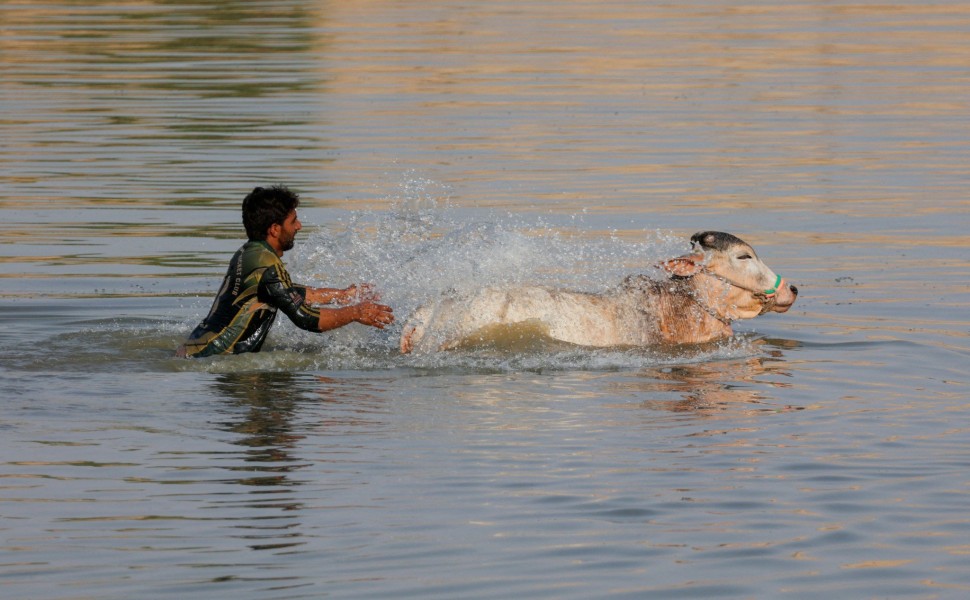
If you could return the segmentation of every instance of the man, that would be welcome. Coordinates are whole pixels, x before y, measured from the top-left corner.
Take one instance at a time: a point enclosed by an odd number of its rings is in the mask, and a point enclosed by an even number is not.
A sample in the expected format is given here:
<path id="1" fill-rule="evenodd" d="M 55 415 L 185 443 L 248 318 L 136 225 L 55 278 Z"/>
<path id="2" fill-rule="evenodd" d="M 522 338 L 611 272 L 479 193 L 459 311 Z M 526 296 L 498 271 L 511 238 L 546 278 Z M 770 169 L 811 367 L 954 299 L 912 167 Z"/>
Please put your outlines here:
<path id="1" fill-rule="evenodd" d="M 195 329 L 178 351 L 179 356 L 198 357 L 260 351 L 279 309 L 299 328 L 316 332 L 328 331 L 355 322 L 381 329 L 394 321 L 391 307 L 373 302 L 378 299 L 369 284 L 351 286 L 345 289 L 317 288 L 294 284 L 280 259 L 286 251 L 293 248 L 295 236 L 302 227 L 296 212 L 300 197 L 282 185 L 268 188 L 256 187 L 244 200 L 242 205 L 243 221 L 249 241 L 240 248 L 231 259 L 227 273 L 208 315 Z M 343 307 L 326 308 L 317 305 L 336 304 Z"/>

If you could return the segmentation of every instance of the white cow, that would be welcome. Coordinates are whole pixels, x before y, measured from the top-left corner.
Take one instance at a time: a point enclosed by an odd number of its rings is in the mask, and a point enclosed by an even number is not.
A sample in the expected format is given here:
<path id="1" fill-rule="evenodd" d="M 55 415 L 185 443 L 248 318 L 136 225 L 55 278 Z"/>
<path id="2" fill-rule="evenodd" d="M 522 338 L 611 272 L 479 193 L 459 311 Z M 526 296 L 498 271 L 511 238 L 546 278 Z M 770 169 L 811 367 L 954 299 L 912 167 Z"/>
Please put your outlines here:
<path id="1" fill-rule="evenodd" d="M 485 288 L 467 298 L 443 298 L 418 308 L 404 325 L 400 345 L 402 353 L 446 350 L 482 338 L 504 326 L 513 326 L 536 331 L 553 339 L 583 346 L 638 346 L 668 343 L 700 343 L 731 335 L 731 321 L 753 318 L 770 311 L 784 313 L 793 305 L 799 290 L 788 284 L 761 261 L 751 246 L 731 234 L 708 231 L 692 235 L 692 253 L 665 261 L 659 265 L 669 276 L 664 280 L 654 280 L 641 275 L 627 277 L 615 290 L 600 294 L 570 291 L 538 286 L 517 286 L 505 288 Z"/>

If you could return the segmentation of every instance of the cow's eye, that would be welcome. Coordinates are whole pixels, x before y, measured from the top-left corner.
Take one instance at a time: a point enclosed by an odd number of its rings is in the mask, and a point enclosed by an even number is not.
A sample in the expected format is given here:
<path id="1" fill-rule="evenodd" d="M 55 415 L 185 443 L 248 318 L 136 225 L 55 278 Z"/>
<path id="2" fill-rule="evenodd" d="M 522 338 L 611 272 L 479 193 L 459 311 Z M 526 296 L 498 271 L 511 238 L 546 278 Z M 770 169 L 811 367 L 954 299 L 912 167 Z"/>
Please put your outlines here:
<path id="1" fill-rule="evenodd" d="M 752 256 L 750 254 L 744 253 L 746 254 L 739 255 L 737 258 L 740 260 L 748 260 L 752 259 Z"/>

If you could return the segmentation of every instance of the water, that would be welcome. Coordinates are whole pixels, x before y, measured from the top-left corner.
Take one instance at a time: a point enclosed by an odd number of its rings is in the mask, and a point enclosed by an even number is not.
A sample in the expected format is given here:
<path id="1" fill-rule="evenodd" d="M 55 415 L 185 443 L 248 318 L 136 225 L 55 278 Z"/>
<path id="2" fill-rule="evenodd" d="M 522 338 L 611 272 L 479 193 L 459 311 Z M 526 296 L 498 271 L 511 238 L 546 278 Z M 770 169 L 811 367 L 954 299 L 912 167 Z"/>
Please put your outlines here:
<path id="1" fill-rule="evenodd" d="M 44 599 L 203 597 L 233 598 L 966 597 L 969 544 L 968 322 L 970 134 L 967 62 L 970 10 L 965 3 L 563 2 L 324 3 L 296 0 L 202 2 L 37 2 L 0 6 L 0 98 L 4 143 L 0 151 L 0 370 L 0 583 L 5 598 Z M 298 280 L 337 286 L 373 280 L 402 320 L 420 303 L 450 290 L 527 281 L 599 291 L 684 249 L 693 231 L 720 228 L 752 242 L 766 263 L 802 289 L 792 311 L 743 323 L 731 340 L 694 348 L 584 350 L 535 341 L 422 356 L 396 353 L 400 324 L 382 333 L 353 327 L 318 337 L 278 322 L 263 354 L 196 361 L 174 360 L 173 349 L 205 313 L 240 234 L 239 201 L 253 185 L 282 182 L 302 192 L 304 229 L 286 260 Z"/>

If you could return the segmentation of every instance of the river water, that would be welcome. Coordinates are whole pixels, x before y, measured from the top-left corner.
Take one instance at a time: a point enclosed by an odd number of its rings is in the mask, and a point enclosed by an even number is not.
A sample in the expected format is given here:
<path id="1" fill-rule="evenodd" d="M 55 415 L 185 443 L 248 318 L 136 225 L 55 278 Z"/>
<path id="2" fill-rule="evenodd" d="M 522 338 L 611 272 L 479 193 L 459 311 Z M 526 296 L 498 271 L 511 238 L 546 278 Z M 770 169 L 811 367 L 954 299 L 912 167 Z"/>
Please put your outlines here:
<path id="1" fill-rule="evenodd" d="M 966 597 L 970 589 L 970 234 L 970 6 L 965 2 L 534 1 L 338 2 L 303 0 L 25 1 L 0 6 L 0 183 L 0 394 L 0 594 L 15 599 L 320 598 Z M 753 243 L 766 263 L 802 290 L 792 311 L 742 323 L 732 339 L 702 347 L 586 350 L 534 341 L 402 357 L 396 349 L 402 322 L 418 305 L 450 290 L 528 281 L 599 291 L 684 249 L 690 233 L 707 229 L 727 230 Z M 383 333 L 356 326 L 312 336 L 280 321 L 262 354 L 191 361 L 173 359 L 173 349 L 206 312 L 232 252 L 242 243 L 239 202 L 254 185 L 284 183 L 301 193 L 304 229 L 285 259 L 296 280 L 330 287 L 371 280 L 400 319 Z"/>

